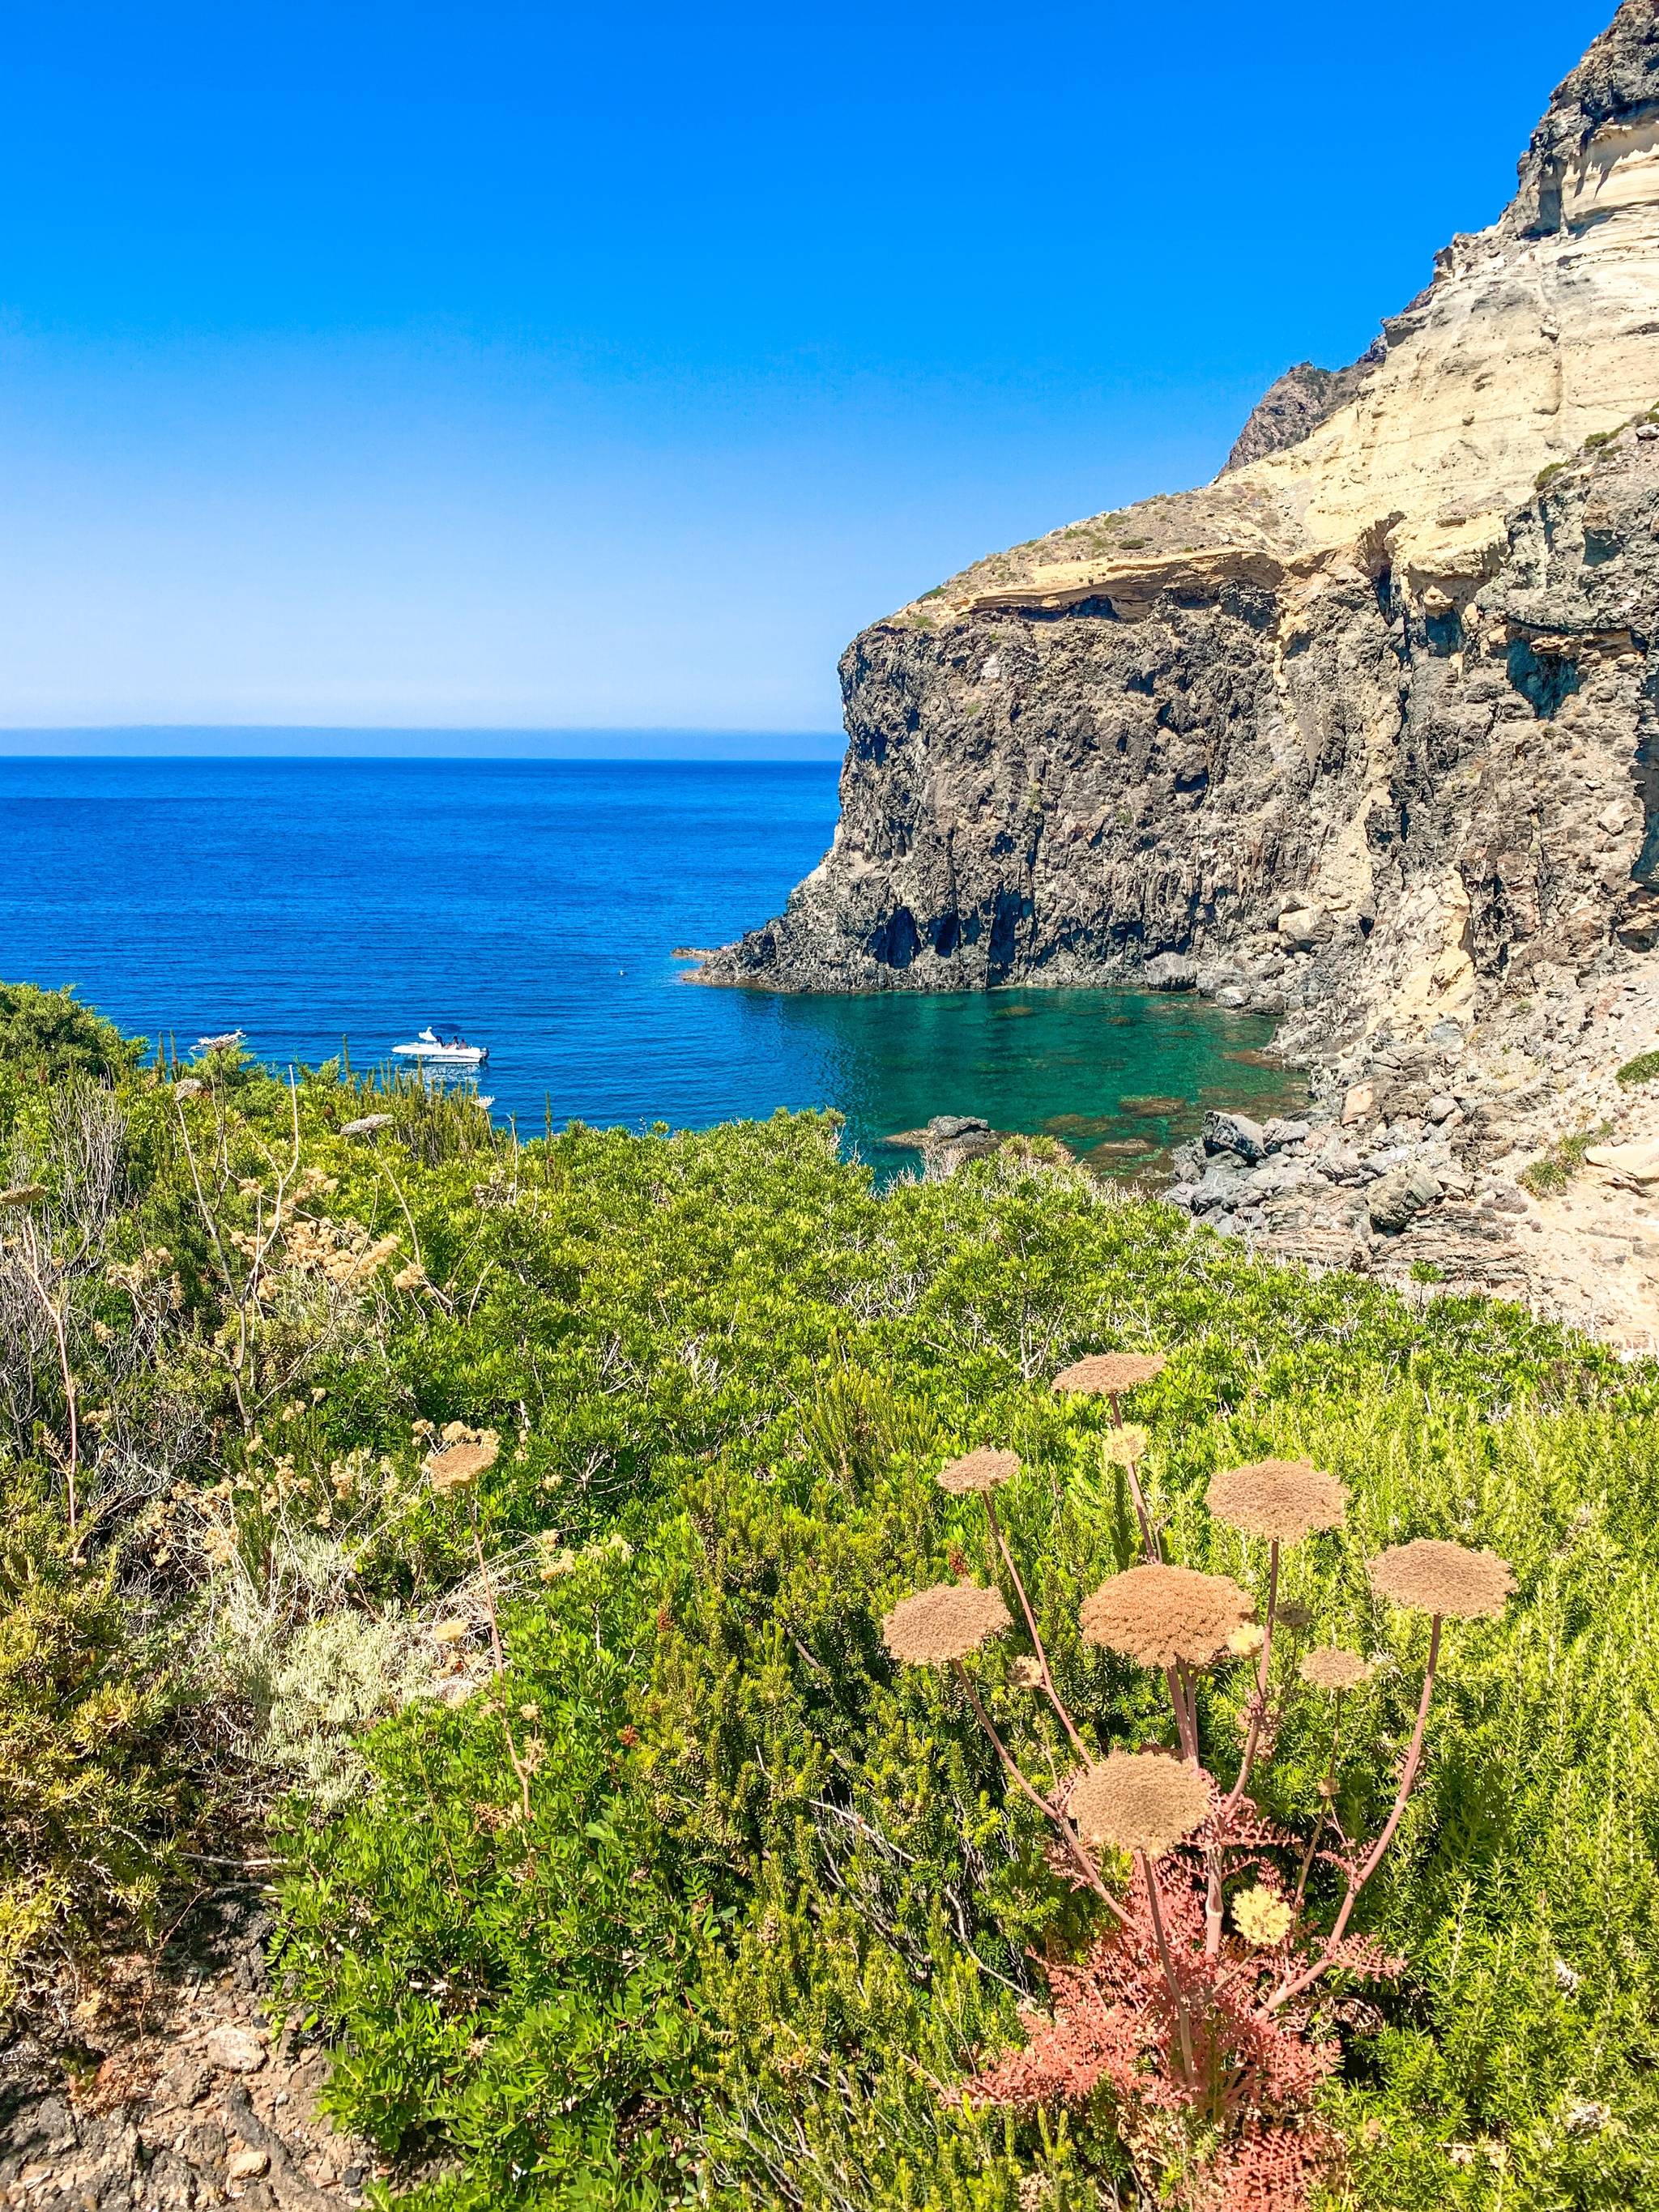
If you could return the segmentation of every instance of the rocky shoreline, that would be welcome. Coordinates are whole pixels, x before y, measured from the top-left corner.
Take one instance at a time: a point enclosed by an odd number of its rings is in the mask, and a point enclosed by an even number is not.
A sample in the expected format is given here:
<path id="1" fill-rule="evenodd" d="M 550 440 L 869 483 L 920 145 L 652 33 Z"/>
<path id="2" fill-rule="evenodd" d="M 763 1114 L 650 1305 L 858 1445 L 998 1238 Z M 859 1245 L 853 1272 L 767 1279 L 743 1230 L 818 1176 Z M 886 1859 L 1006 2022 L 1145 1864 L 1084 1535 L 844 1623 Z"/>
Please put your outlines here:
<path id="1" fill-rule="evenodd" d="M 1635 1353 L 1659 1352 L 1659 1080 L 1628 1079 L 1659 1044 L 1659 982 L 1650 962 L 1607 952 L 1589 975 L 1565 961 L 1533 963 L 1528 991 L 1497 997 L 1477 1020 L 1442 1019 L 1418 1039 L 1367 1038 L 1310 1069 L 1312 1099 L 1296 1121 L 1256 1125 L 1240 1115 L 1210 1115 L 1200 1139 L 1177 1151 L 1171 1200 L 1195 1218 L 1270 1255 L 1370 1273 L 1386 1281 L 1510 1296 Z"/>
<path id="2" fill-rule="evenodd" d="M 1165 1197 L 1197 1224 L 1242 1240 L 1265 1256 L 1358 1272 L 1425 1295 L 1485 1293 L 1510 1297 L 1636 1354 L 1659 1352 L 1659 1064 L 1648 1081 L 1619 1078 L 1659 1045 L 1659 983 L 1646 962 L 1585 980 L 1567 964 L 1539 963 L 1528 997 L 1498 1003 L 1481 1022 L 1441 1021 L 1419 1040 L 1374 1042 L 1310 1070 L 1310 1099 L 1294 1114 L 1259 1121 L 1241 1111 L 1211 1110 L 1199 1135 L 1175 1149 Z M 946 1115 L 885 1141 L 917 1155 L 927 1176 L 945 1176 L 1014 1141 L 981 1117 Z M 1242 986 L 1205 976 L 1205 995 L 1237 1005 Z"/>

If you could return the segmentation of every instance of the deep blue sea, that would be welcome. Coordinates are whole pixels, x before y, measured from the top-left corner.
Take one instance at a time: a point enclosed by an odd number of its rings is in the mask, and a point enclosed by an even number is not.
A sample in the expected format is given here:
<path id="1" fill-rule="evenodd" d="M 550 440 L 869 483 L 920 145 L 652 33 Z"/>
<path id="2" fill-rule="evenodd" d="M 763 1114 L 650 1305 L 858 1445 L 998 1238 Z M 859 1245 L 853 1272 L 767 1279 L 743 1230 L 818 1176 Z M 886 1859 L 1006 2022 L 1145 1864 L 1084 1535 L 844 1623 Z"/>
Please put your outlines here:
<path id="1" fill-rule="evenodd" d="M 689 985 L 673 947 L 720 943 L 771 915 L 829 845 L 836 812 L 836 769 L 818 763 L 0 758 L 0 979 L 69 985 L 125 1028 L 188 1046 L 198 1035 L 240 1026 L 260 1058 L 316 1064 L 348 1044 L 354 1066 L 371 1067 L 426 1024 L 456 1025 L 490 1050 L 480 1088 L 529 1135 L 576 1117 L 600 1124 L 697 1126 L 789 1108 L 836 1106 L 848 1115 L 848 1139 L 881 1168 L 913 1164 L 877 1141 L 942 1112 L 982 1113 L 1000 1127 L 1057 1133 L 1102 1167 L 1131 1171 L 1194 1126 L 1205 1103 L 1282 1100 L 1287 1079 L 1255 1061 L 1270 1026 L 1185 1000 L 1102 992 L 1011 991 L 963 996 L 786 997 Z"/>

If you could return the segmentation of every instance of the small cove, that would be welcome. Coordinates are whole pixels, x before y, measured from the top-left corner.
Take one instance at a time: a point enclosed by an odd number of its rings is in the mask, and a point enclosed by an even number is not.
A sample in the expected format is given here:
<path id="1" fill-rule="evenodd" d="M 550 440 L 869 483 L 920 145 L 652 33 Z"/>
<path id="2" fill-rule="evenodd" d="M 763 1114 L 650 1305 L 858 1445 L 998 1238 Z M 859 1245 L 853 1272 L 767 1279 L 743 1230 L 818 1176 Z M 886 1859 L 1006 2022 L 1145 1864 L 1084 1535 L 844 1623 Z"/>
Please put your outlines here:
<path id="1" fill-rule="evenodd" d="M 9 861 L 0 887 L 0 977 L 77 988 L 123 1027 L 178 1040 L 240 1025 L 261 1058 L 317 1063 L 348 1042 L 355 1065 L 373 1066 L 426 1022 L 453 1023 L 491 1048 L 483 1087 L 528 1133 L 576 1118 L 599 1124 L 700 1126 L 792 1108 L 835 1106 L 848 1115 L 848 1139 L 884 1178 L 916 1163 L 878 1140 L 945 1112 L 982 1115 L 999 1128 L 1056 1136 L 1103 1173 L 1145 1173 L 1216 1103 L 1269 1113 L 1305 1094 L 1298 1079 L 1259 1061 L 1272 1024 L 1188 999 L 1101 991 L 787 998 L 690 985 L 674 945 L 718 943 L 773 913 L 827 847 L 836 815 L 836 771 L 822 764 L 531 761 L 527 760 L 0 759 L 0 831 Z"/>

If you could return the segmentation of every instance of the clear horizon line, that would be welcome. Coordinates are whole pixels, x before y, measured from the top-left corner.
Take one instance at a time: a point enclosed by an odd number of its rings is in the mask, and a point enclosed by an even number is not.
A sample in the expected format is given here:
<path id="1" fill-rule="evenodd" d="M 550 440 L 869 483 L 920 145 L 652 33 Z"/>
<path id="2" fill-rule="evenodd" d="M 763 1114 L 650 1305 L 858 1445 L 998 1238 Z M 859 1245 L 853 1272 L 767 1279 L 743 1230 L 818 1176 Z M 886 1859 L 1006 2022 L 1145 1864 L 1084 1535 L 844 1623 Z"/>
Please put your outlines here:
<path id="1" fill-rule="evenodd" d="M 270 721 L 198 720 L 122 722 L 0 723 L 0 736 L 214 731 L 300 731 L 347 734 L 443 734 L 461 732 L 524 736 L 607 733 L 817 737 L 842 734 L 835 730 L 758 725 L 606 722 L 515 724 L 476 723 L 410 724 L 392 722 Z"/>
<path id="2" fill-rule="evenodd" d="M 454 724 L 439 726 L 204 722 L 15 726 L 0 728 L 0 759 L 266 758 L 482 759 L 704 760 L 823 762 L 841 757 L 847 740 L 840 731 L 746 728 L 712 726 L 607 724 L 526 726 Z"/>

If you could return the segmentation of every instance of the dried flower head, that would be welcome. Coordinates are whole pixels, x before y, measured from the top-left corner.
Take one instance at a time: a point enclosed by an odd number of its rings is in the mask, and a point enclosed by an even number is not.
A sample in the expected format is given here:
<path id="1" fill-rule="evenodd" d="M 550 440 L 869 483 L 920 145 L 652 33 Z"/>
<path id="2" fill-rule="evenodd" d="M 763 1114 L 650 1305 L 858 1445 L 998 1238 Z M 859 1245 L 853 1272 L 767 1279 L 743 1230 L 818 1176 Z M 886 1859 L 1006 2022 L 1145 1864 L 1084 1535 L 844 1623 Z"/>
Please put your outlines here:
<path id="1" fill-rule="evenodd" d="M 1265 1632 L 1259 1624 L 1247 1623 L 1231 1632 L 1226 1640 L 1226 1650 L 1235 1656 L 1252 1656 L 1260 1653 L 1265 1644 Z"/>
<path id="2" fill-rule="evenodd" d="M 1235 1927 L 1249 1943 L 1260 1948 L 1272 1948 L 1282 1942 L 1289 1931 L 1295 1916 L 1290 1903 L 1260 1883 L 1236 1894 L 1231 1907 Z"/>
<path id="3" fill-rule="evenodd" d="M 470 1632 L 470 1625 L 465 1618 L 453 1615 L 434 1624 L 431 1632 L 434 1641 L 442 1645 L 453 1645 L 464 1640 Z"/>
<path id="4" fill-rule="evenodd" d="M 1144 1455 L 1150 1443 L 1149 1432 L 1143 1427 L 1130 1423 L 1107 1431 L 1101 1439 L 1102 1454 L 1107 1463 L 1127 1466 L 1139 1462 Z"/>
<path id="5" fill-rule="evenodd" d="M 1086 1841 L 1158 1857 L 1200 1826 L 1210 1811 L 1210 1793 L 1202 1777 L 1193 1766 L 1157 1752 L 1114 1754 L 1085 1774 L 1071 1792 L 1068 1811 Z"/>
<path id="6" fill-rule="evenodd" d="M 1013 1661 L 1009 1668 L 1008 1678 L 1011 1683 L 1018 1687 L 1031 1689 L 1041 1687 L 1042 1683 L 1042 1670 L 1036 1659 L 1029 1656 L 1020 1656 Z"/>
<path id="7" fill-rule="evenodd" d="M 987 1492 L 1014 1478 L 1020 1471 L 1021 1462 L 1013 1451 L 982 1446 L 950 1462 L 936 1478 L 939 1486 L 950 1493 Z"/>
<path id="8" fill-rule="evenodd" d="M 1215 1474 L 1210 1480 L 1206 1498 L 1211 1514 L 1245 1534 L 1286 1543 L 1297 1542 L 1313 1531 L 1339 1527 L 1345 1514 L 1346 1495 L 1341 1484 L 1306 1461 L 1270 1458 Z"/>
<path id="9" fill-rule="evenodd" d="M 1438 1616 L 1472 1617 L 1499 1613 L 1516 1583 L 1508 1564 L 1491 1552 L 1474 1550 L 1449 1540 L 1419 1539 L 1385 1550 L 1370 1564 L 1370 1578 L 1375 1592 L 1398 1603 Z"/>
<path id="10" fill-rule="evenodd" d="M 1011 1625 L 1011 1616 L 1000 1591 L 970 1583 L 939 1584 L 902 1601 L 883 1620 L 883 1639 L 891 1656 L 905 1664 L 937 1664 L 963 1657 Z"/>
<path id="11" fill-rule="evenodd" d="M 1057 1373 L 1052 1387 L 1061 1393 L 1116 1396 L 1155 1378 L 1167 1365 L 1164 1355 L 1115 1352 L 1088 1354 Z"/>
<path id="12" fill-rule="evenodd" d="M 499 1447 L 495 1440 L 487 1437 L 477 1441 L 456 1442 L 428 1458 L 424 1465 L 434 1490 L 442 1497 L 469 1488 L 495 1462 Z"/>
<path id="13" fill-rule="evenodd" d="M 1314 1687 L 1333 1692 L 1344 1692 L 1361 1686 L 1370 1679 L 1374 1670 L 1370 1664 L 1357 1654 L 1339 1647 L 1322 1647 L 1308 1652 L 1302 1660 L 1300 1672 L 1304 1680 Z"/>
<path id="14" fill-rule="evenodd" d="M 1150 1667 L 1162 1668 L 1179 1662 L 1207 1666 L 1226 1645 L 1229 1637 L 1249 1620 L 1254 1607 L 1250 1595 L 1229 1578 L 1164 1564 L 1146 1564 L 1109 1577 L 1082 1605 L 1080 1618 L 1085 1638 Z"/>
<path id="15" fill-rule="evenodd" d="M 21 1208 L 34 1205 L 46 1195 L 46 1186 L 38 1182 L 14 1186 L 0 1190 L 0 1209 Z"/>

